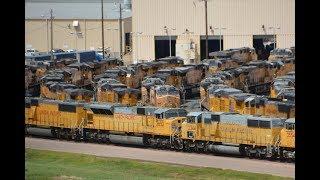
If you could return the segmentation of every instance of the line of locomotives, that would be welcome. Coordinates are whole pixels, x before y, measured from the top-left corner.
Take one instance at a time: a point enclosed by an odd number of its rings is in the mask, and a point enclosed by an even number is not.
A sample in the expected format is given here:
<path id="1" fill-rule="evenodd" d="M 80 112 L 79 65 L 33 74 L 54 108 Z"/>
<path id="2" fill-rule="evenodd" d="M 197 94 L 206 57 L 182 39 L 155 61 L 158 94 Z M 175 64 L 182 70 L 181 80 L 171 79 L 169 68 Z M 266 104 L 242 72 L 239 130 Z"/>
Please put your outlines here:
<path id="1" fill-rule="evenodd" d="M 210 80 L 220 78 L 222 83 L 229 87 L 249 91 L 245 89 L 253 87 L 263 89 L 259 91 L 269 91 L 268 88 L 275 76 L 283 75 L 288 72 L 294 69 L 294 58 L 282 60 L 266 61 L 253 61 L 251 58 L 237 59 L 233 57 L 225 56 L 221 57 L 223 54 L 217 59 L 213 59 L 205 60 L 202 64 L 194 65 L 183 65 L 183 61 L 174 57 L 161 59 L 151 62 L 127 66 L 116 67 L 106 70 L 102 73 L 95 76 L 91 81 L 95 81 L 96 87 L 96 92 L 80 89 L 79 88 L 70 81 L 74 79 L 60 73 L 47 74 L 43 77 L 40 90 L 41 97 L 45 97 L 50 99 L 69 100 L 67 99 L 83 100 L 90 102 L 94 101 L 94 96 L 96 96 L 96 101 L 101 102 L 119 103 L 127 105 L 135 105 L 139 104 L 146 105 L 151 105 L 163 107 L 180 107 L 184 99 L 192 97 L 201 92 L 202 105 L 208 110 L 213 109 L 207 106 L 209 97 L 205 99 L 202 95 L 209 96 L 208 90 L 211 84 L 216 84 Z M 202 81 L 199 92 L 199 83 Z M 241 49 L 237 51 L 245 51 Z M 246 52 L 241 53 L 246 55 Z"/>
<path id="2" fill-rule="evenodd" d="M 214 153 L 222 152 L 229 153 L 235 149 L 240 155 L 254 158 L 281 159 L 291 161 L 295 159 L 295 118 L 287 119 L 248 115 L 226 112 L 188 112 L 184 109 L 180 108 L 165 108 L 149 106 L 136 106 L 128 107 L 120 104 L 102 103 L 83 103 L 74 101 L 70 102 L 55 100 L 48 100 L 40 98 L 25 98 L 25 117 L 26 135 L 31 127 L 46 128 L 51 129 L 51 133 L 57 138 L 63 138 L 72 140 L 95 141 L 110 143 L 134 144 L 149 147 L 175 150 Z"/>

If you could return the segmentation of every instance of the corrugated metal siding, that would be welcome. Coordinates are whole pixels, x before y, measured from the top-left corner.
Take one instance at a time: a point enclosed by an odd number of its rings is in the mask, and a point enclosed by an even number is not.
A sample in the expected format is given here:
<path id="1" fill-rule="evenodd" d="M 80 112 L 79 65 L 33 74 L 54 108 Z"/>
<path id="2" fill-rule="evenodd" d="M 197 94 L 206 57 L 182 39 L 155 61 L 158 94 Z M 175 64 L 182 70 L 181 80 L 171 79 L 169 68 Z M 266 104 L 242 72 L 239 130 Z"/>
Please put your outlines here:
<path id="1" fill-rule="evenodd" d="M 282 34 L 278 35 L 277 36 L 277 47 L 280 48 L 292 47 L 295 46 L 295 35 L 293 34 L 280 35 Z"/>
<path id="2" fill-rule="evenodd" d="M 74 31 L 72 24 L 73 20 L 54 20 L 53 24 L 54 48 L 69 49 L 74 49 L 77 47 L 78 50 L 89 50 L 91 46 L 96 49 L 102 46 L 101 39 L 101 21 L 97 20 L 87 20 L 79 19 L 80 33 L 82 31 L 83 37 L 79 36 L 76 40 L 74 35 L 69 34 Z M 44 20 L 25 20 L 25 41 L 26 45 L 30 44 L 34 48 L 40 51 L 47 51 L 47 38 L 46 34 L 47 30 L 46 21 Z M 105 32 L 105 47 L 111 47 L 112 52 L 120 52 L 119 41 L 119 20 L 104 20 Z M 131 18 L 123 20 L 123 25 L 124 23 L 123 33 L 131 32 Z M 49 50 L 50 48 L 50 21 L 49 23 Z M 71 24 L 71 29 L 68 29 L 68 24 Z M 124 38 L 123 39 L 123 51 L 124 49 Z M 85 43 L 85 34 L 86 36 L 86 46 Z M 64 45 L 69 46 L 65 48 Z M 108 28 L 113 30 L 107 30 Z"/>
<path id="3" fill-rule="evenodd" d="M 133 35 L 132 42 L 133 40 L 133 59 L 134 61 L 138 59 L 141 60 L 147 60 L 151 59 L 151 60 L 155 58 L 155 52 L 154 54 L 155 48 L 154 36 L 147 35 L 143 35 L 143 34 L 138 36 L 137 35 Z"/>
<path id="4" fill-rule="evenodd" d="M 229 48 L 246 47 L 253 47 L 253 37 L 249 35 L 227 35 L 223 37 L 223 47 Z"/>
<path id="5" fill-rule="evenodd" d="M 282 38 L 278 38 L 279 43 L 278 47 L 289 47 L 294 44 L 295 22 L 295 0 L 289 0 L 212 0 L 208 2 L 208 26 L 219 27 L 225 27 L 229 30 L 222 31 L 222 35 L 225 35 L 224 49 L 246 46 L 252 47 L 252 35 L 274 34 L 272 30 L 267 28 L 271 26 L 280 26 L 281 30 L 277 30 L 276 34 L 282 34 Z M 132 6 L 132 27 L 134 32 L 142 32 L 146 35 L 165 35 L 163 28 L 165 26 L 177 28 L 172 35 L 181 35 L 187 28 L 196 35 L 205 35 L 204 10 L 204 3 L 192 0 L 134 0 Z M 154 50 L 145 53 L 148 59 L 154 57 Z M 140 53 L 150 49 L 148 44 L 143 44 Z M 219 35 L 219 32 L 209 32 L 209 35 Z M 266 27 L 266 32 L 263 32 L 262 25 Z M 137 46 L 134 42 L 133 46 Z M 151 38 L 147 41 L 151 41 Z"/>
<path id="6" fill-rule="evenodd" d="M 101 2 L 54 2 L 25 2 L 25 19 L 42 19 L 41 15 L 44 14 L 49 17 L 49 11 L 52 7 L 55 19 L 101 19 Z M 104 19 L 119 19 L 119 11 L 115 10 L 114 3 L 104 1 Z M 122 17 L 125 18 L 131 17 L 131 11 L 123 11 Z M 123 3 L 122 4 L 124 7 Z"/>

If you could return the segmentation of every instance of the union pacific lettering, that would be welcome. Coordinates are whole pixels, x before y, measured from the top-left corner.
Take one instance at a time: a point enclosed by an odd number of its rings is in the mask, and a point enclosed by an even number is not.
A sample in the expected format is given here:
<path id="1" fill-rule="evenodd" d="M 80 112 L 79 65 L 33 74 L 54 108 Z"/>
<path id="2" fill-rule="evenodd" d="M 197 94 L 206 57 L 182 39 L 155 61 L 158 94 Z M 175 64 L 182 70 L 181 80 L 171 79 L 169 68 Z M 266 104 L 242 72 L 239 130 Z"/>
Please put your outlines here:
<path id="1" fill-rule="evenodd" d="M 59 116 L 62 114 L 58 111 L 54 111 L 44 110 L 38 110 L 39 115 L 52 116 Z"/>
<path id="2" fill-rule="evenodd" d="M 125 114 L 114 114 L 116 118 L 123 119 L 129 119 L 133 120 L 136 116 L 137 115 Z"/>
<path id="3" fill-rule="evenodd" d="M 287 131 L 287 137 L 295 137 L 295 132 L 291 131 Z"/>
<path id="4" fill-rule="evenodd" d="M 245 128 L 235 128 L 225 127 L 221 127 L 220 130 L 225 132 L 236 133 L 234 132 L 239 133 L 252 133 L 252 129 L 247 128 L 243 129 Z"/>
<path id="5" fill-rule="evenodd" d="M 196 130 L 196 127 L 194 126 L 189 126 L 188 125 L 187 130 Z"/>

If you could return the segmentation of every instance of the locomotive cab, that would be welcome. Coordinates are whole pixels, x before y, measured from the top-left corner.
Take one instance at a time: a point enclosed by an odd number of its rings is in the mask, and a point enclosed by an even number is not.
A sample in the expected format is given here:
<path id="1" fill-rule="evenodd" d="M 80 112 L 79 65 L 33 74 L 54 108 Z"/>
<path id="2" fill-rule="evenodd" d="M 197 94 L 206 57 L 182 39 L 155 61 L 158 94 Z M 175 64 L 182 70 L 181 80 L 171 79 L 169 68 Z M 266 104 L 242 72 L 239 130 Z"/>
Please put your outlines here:
<path id="1" fill-rule="evenodd" d="M 289 159 L 294 159 L 295 157 L 295 118 L 291 118 L 287 120 L 286 120 L 284 124 L 284 128 L 281 131 L 281 135 L 280 133 L 281 138 L 280 143 L 282 157 Z"/>
<path id="2" fill-rule="evenodd" d="M 153 130 L 154 134 L 169 136 L 172 136 L 176 134 L 179 134 L 181 130 L 181 125 L 185 119 L 186 114 L 187 116 L 187 112 L 185 109 L 179 108 L 160 108 L 156 110 L 155 109 L 154 115 L 155 113 L 155 121 Z"/>
<path id="3" fill-rule="evenodd" d="M 219 116 L 221 113 L 198 112 L 190 112 L 187 116 L 186 120 L 182 125 L 182 138 L 185 139 L 194 140 L 192 141 L 199 140 L 209 140 L 211 136 L 215 136 L 215 132 L 216 132 L 219 121 Z"/>

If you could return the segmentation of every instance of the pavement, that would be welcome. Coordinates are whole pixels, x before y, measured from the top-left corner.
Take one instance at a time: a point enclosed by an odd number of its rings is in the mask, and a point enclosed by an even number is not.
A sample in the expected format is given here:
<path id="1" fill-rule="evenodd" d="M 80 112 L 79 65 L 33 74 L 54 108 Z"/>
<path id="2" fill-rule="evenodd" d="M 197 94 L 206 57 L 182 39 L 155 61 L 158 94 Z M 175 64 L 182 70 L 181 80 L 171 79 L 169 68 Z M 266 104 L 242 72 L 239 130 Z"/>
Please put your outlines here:
<path id="1" fill-rule="evenodd" d="M 139 160 L 160 162 L 193 166 L 200 167 L 209 167 L 234 170 L 274 175 L 294 178 L 295 174 L 295 164 L 291 163 L 276 162 L 272 161 L 242 158 L 217 156 L 204 154 L 191 153 L 162 150 L 134 147 L 117 146 L 113 145 L 97 144 L 80 142 L 62 141 L 56 140 L 25 137 L 25 148 L 29 148 L 43 150 L 49 150 L 54 151 L 76 153 L 92 155 L 103 157 L 112 157 L 134 159 Z"/>

